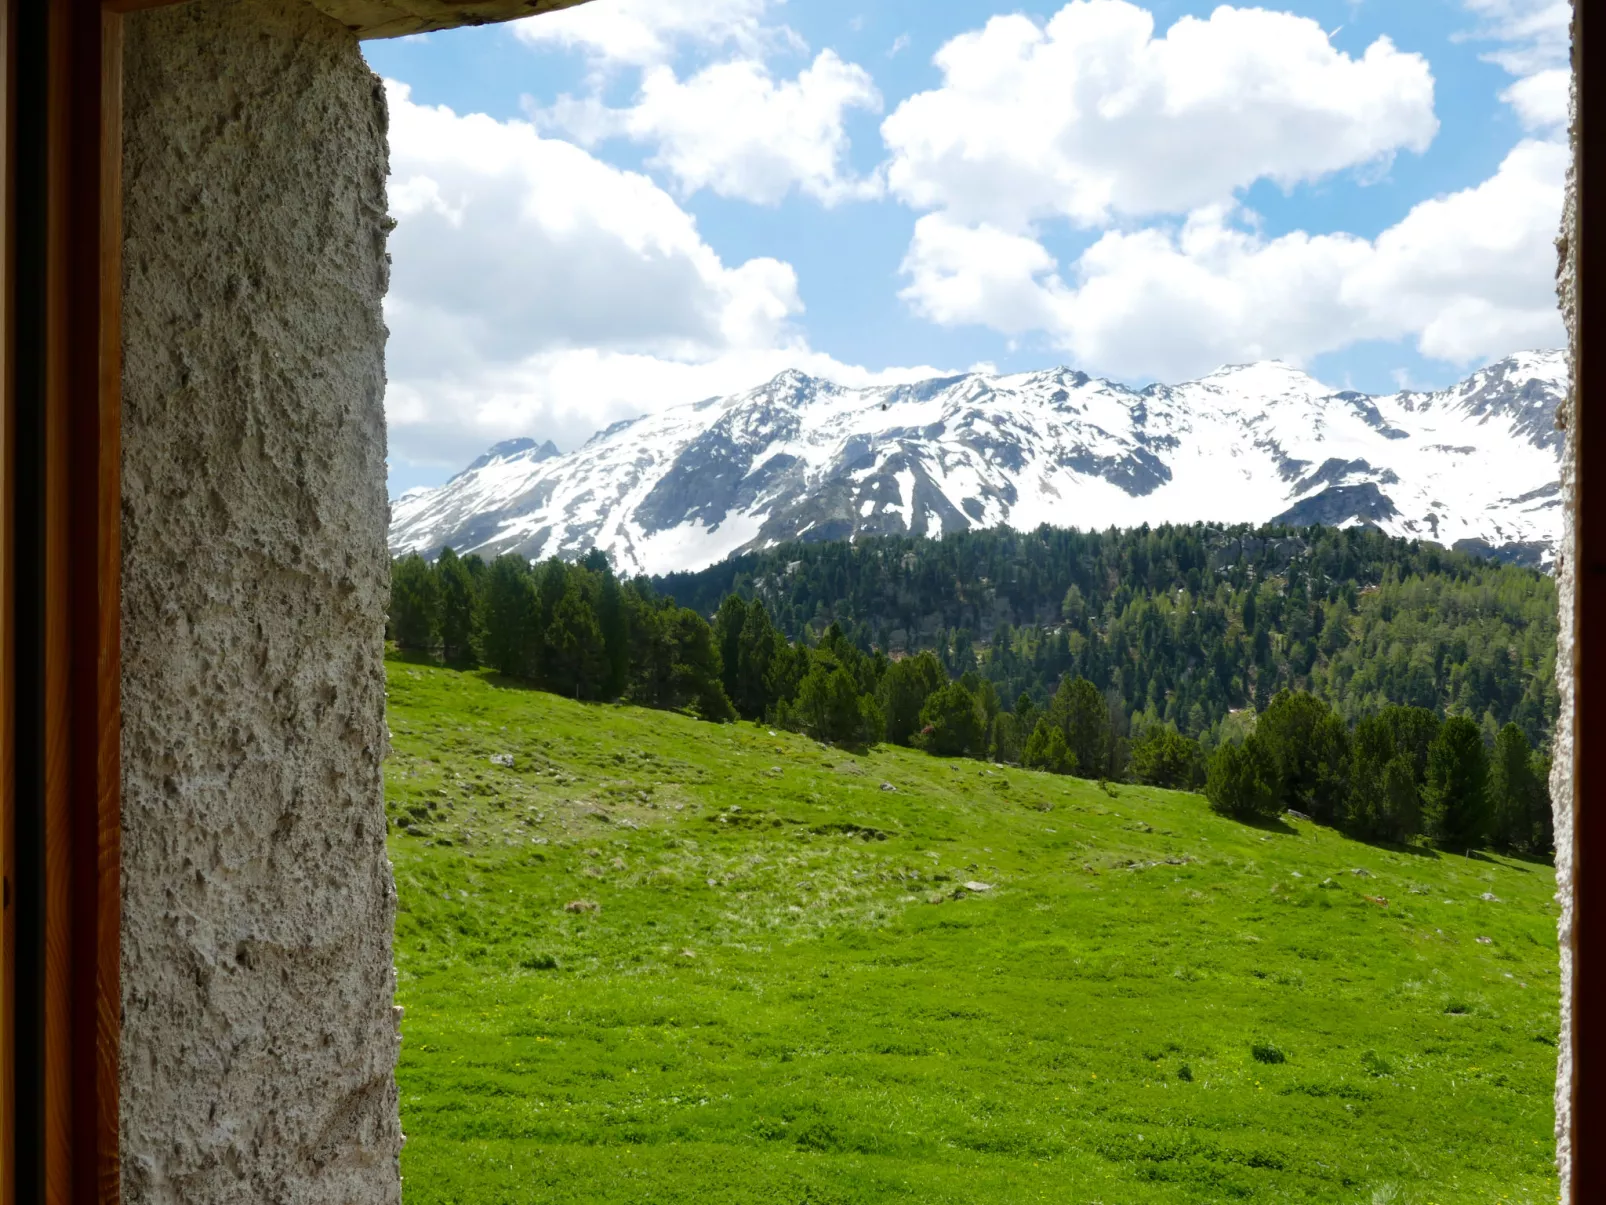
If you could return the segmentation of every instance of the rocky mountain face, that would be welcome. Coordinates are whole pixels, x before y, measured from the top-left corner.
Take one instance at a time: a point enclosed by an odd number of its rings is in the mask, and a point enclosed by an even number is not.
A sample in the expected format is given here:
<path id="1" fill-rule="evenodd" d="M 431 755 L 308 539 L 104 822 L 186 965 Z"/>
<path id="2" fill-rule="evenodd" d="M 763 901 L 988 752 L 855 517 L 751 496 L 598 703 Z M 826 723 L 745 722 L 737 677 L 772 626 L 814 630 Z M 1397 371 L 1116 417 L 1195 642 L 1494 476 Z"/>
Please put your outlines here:
<path id="1" fill-rule="evenodd" d="M 1529 352 L 1498 361 L 1446 391 L 1373 396 L 1331 389 L 1280 362 L 1227 367 L 1195 382 L 1137 390 L 1067 369 L 1003 376 L 972 374 L 892 387 L 850 389 L 790 371 L 751 391 L 674 408 L 607 428 L 570 454 L 528 439 L 499 443 L 442 487 L 405 494 L 392 505 L 391 550 L 575 557 L 600 546 L 626 574 L 698 569 L 733 553 L 796 538 L 827 540 L 873 533 L 941 534 L 979 525 L 1114 527 L 1200 521 L 1378 526 L 1385 531 L 1535 565 L 1549 564 L 1561 527 L 1555 409 L 1565 390 L 1566 362 L 1562 352 Z"/>

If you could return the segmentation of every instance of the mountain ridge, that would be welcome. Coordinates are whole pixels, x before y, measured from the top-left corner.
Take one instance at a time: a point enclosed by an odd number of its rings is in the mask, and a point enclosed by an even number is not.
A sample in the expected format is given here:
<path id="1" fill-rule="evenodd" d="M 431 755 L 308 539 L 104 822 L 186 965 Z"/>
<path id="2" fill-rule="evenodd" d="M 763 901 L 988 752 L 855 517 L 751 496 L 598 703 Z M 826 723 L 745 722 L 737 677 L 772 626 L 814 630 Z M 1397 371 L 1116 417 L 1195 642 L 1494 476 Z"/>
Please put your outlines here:
<path id="1" fill-rule="evenodd" d="M 1331 389 L 1298 368 L 1274 360 L 1223 367 L 1195 381 L 1133 389 L 1065 366 L 1019 374 L 963 374 L 892 386 L 849 388 L 790 369 L 752 390 L 702 400 L 615 423 L 568 454 L 529 438 L 501 442 L 438 489 L 410 491 L 392 505 L 391 550 L 577 557 L 601 547 L 623 572 L 656 574 L 700 568 L 733 553 L 796 539 L 852 538 L 861 534 L 937 534 L 1002 523 L 1025 531 L 1042 523 L 1095 527 L 1198 521 L 1363 524 L 1531 564 L 1549 564 L 1560 530 L 1559 433 L 1553 420 L 1568 380 L 1564 352 L 1521 352 L 1488 365 L 1447 390 L 1377 395 Z"/>

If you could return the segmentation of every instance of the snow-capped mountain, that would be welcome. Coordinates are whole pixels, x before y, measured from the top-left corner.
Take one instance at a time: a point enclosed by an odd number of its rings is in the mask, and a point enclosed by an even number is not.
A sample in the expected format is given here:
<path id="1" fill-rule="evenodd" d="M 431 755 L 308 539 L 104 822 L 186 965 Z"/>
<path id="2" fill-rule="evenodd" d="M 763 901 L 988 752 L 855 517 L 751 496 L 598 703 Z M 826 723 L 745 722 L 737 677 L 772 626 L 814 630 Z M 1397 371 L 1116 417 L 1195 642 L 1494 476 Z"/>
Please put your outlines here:
<path id="1" fill-rule="evenodd" d="M 1331 390 L 1301 371 L 1276 362 L 1227 367 L 1195 382 L 1136 390 L 1067 369 L 1003 376 L 972 374 L 902 386 L 850 389 L 790 371 L 751 391 L 682 406 L 611 426 L 570 454 L 528 439 L 498 444 L 444 486 L 409 493 L 393 503 L 392 550 L 572 557 L 600 546 L 624 574 L 703 568 L 732 553 L 795 538 L 832 539 L 867 533 L 940 534 L 979 525 L 1116 527 L 1195 521 L 1372 524 L 1390 533 L 1546 564 L 1561 527 L 1555 409 L 1565 390 L 1566 362 L 1562 352 L 1530 352 L 1498 361 L 1444 392 L 1374 396 Z"/>

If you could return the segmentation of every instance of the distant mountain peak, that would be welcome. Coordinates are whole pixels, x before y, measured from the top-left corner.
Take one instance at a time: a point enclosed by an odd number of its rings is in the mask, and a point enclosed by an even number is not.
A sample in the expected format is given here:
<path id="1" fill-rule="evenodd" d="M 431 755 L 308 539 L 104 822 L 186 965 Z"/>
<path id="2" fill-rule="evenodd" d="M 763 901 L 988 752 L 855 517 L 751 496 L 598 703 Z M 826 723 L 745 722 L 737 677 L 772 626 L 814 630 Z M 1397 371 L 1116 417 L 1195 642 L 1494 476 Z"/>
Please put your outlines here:
<path id="1" fill-rule="evenodd" d="M 561 453 L 551 439 L 539 444 L 532 438 L 522 437 L 502 441 L 495 444 L 458 474 L 450 480 L 455 481 L 470 473 L 476 472 L 495 462 L 509 460 L 515 457 L 535 463 L 558 457 Z"/>
<path id="2" fill-rule="evenodd" d="M 791 369 L 752 389 L 618 422 L 567 455 L 528 438 L 499 443 L 440 489 L 406 495 L 393 505 L 392 548 L 433 554 L 448 543 L 460 552 L 575 557 L 602 547 L 626 573 L 695 569 L 739 551 L 796 539 L 825 540 L 869 534 L 941 534 L 981 526 L 1125 526 L 1192 521 L 1363 524 L 1448 545 L 1468 541 L 1530 559 L 1548 557 L 1560 530 L 1555 409 L 1566 389 L 1566 355 L 1541 351 L 1509 355 L 1441 392 L 1374 396 L 1328 387 L 1297 367 L 1277 361 L 1225 366 L 1196 381 L 1137 390 L 1066 367 L 1009 375 L 972 373 L 889 386 L 849 388 Z"/>

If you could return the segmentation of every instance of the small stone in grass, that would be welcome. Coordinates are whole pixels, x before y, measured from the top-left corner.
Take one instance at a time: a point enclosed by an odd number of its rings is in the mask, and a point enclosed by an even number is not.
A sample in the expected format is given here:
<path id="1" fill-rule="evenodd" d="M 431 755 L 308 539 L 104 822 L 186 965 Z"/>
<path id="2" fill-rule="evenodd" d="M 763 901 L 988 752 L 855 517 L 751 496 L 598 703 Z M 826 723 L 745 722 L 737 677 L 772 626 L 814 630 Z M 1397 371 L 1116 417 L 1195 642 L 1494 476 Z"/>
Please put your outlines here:
<path id="1" fill-rule="evenodd" d="M 514 758 L 512 754 L 493 754 L 489 759 L 491 764 L 507 768 L 513 768 L 514 764 Z"/>
<path id="2" fill-rule="evenodd" d="M 1480 897 L 1481 900 L 1487 902 L 1502 902 L 1493 892 L 1484 892 Z"/>
<path id="3" fill-rule="evenodd" d="M 1493 939 L 1486 936 L 1477 936 L 1476 941 L 1480 944 L 1493 944 Z"/>
<path id="4" fill-rule="evenodd" d="M 992 885 L 984 882 L 971 880 L 964 883 L 963 886 L 965 890 L 973 892 L 985 892 L 993 889 Z"/>
<path id="5" fill-rule="evenodd" d="M 883 781 L 880 785 L 880 790 L 889 792 L 896 791 L 896 787 L 891 782 Z"/>

